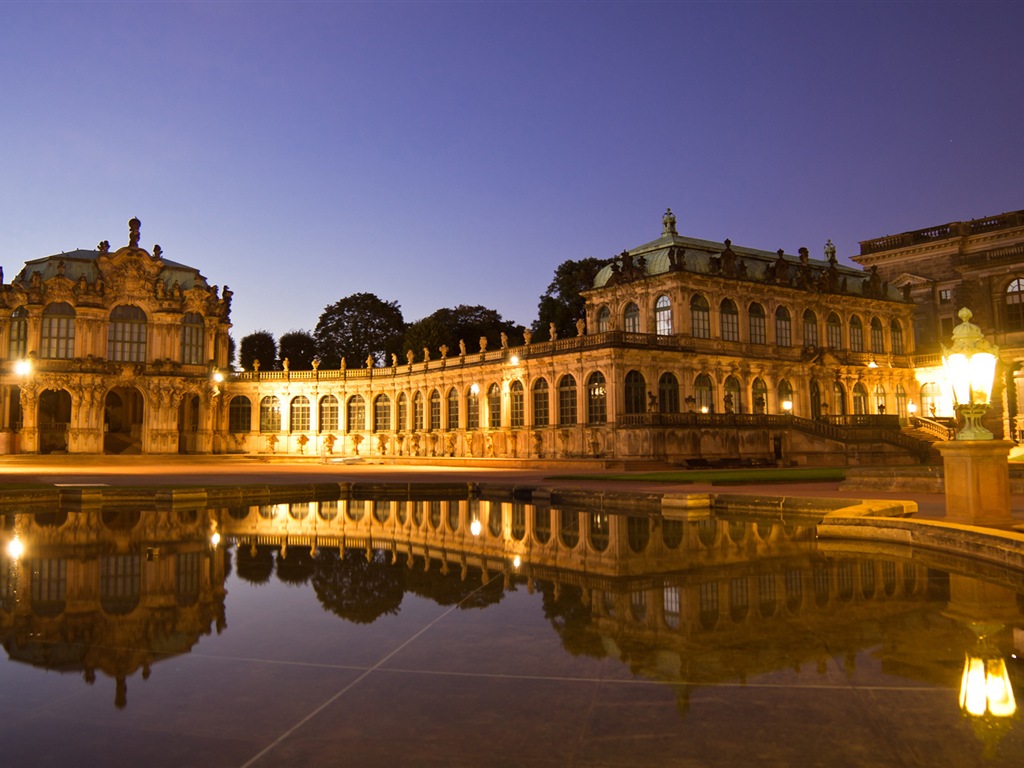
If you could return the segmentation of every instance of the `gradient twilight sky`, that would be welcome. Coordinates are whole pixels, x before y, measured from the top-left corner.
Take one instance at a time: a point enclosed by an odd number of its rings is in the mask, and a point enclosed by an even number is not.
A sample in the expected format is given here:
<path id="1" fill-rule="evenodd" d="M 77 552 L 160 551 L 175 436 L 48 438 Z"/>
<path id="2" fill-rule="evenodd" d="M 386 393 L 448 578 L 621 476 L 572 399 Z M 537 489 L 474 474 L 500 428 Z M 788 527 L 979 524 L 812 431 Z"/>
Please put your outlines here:
<path id="1" fill-rule="evenodd" d="M 10 280 L 26 260 L 109 241 L 114 248 L 127 244 L 127 219 L 141 218 L 143 247 L 161 244 L 166 258 L 198 267 L 211 283 L 232 286 L 235 339 L 263 327 L 275 334 L 314 327 L 325 305 L 362 290 L 399 303 L 408 322 L 457 303 L 484 304 L 527 326 L 557 265 L 567 259 L 606 257 L 657 238 L 666 206 L 672 206 L 682 235 L 792 253 L 805 244 L 817 258 L 832 237 L 844 262 L 858 251 L 858 240 L 1024 208 L 1023 3 L 835 2 L 106 2 L 0 3 L 0 262 Z"/>

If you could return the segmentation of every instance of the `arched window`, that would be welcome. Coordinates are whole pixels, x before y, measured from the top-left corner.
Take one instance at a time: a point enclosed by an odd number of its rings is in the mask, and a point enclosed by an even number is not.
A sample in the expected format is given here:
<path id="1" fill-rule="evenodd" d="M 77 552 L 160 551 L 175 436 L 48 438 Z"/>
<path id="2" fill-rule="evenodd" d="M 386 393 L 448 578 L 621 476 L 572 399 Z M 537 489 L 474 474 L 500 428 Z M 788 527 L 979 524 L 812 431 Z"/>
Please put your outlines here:
<path id="1" fill-rule="evenodd" d="M 864 352 L 864 347 L 863 323 L 861 319 L 855 315 L 850 318 L 850 350 L 854 352 Z"/>
<path id="2" fill-rule="evenodd" d="M 251 431 L 251 402 L 247 396 L 237 395 L 232 398 L 229 404 L 229 432 L 234 434 L 241 433 L 247 433 Z"/>
<path id="3" fill-rule="evenodd" d="M 391 430 L 391 407 L 390 398 L 385 394 L 379 394 L 374 401 L 374 432 L 385 432 Z"/>
<path id="4" fill-rule="evenodd" d="M 421 392 L 416 392 L 413 397 L 413 420 L 412 431 L 418 431 L 424 429 L 424 400 Z"/>
<path id="5" fill-rule="evenodd" d="M 846 392 L 842 384 L 838 382 L 833 382 L 833 397 L 835 404 L 835 411 L 836 415 L 846 415 L 847 411 L 846 398 Z"/>
<path id="6" fill-rule="evenodd" d="M 108 327 L 107 358 L 114 361 L 144 362 L 146 358 L 147 317 L 139 307 L 132 305 L 119 305 L 112 310 Z"/>
<path id="7" fill-rule="evenodd" d="M 275 396 L 267 396 L 261 399 L 260 408 L 260 432 L 263 433 L 281 431 L 281 412 L 279 399 Z"/>
<path id="8" fill-rule="evenodd" d="M 492 383 L 489 388 L 487 393 L 488 409 L 488 415 L 489 419 L 488 426 L 492 428 L 496 428 L 501 426 L 501 392 L 500 388 L 496 383 Z"/>
<path id="9" fill-rule="evenodd" d="M 302 432 L 309 431 L 310 427 L 310 404 L 308 398 L 304 396 L 298 396 L 293 398 L 290 405 L 289 420 L 290 432 Z"/>
<path id="10" fill-rule="evenodd" d="M 560 379 L 558 387 L 558 425 L 569 425 L 577 423 L 577 387 L 575 379 L 572 375 L 566 375 Z"/>
<path id="11" fill-rule="evenodd" d="M 897 384 L 895 388 L 895 396 L 897 411 L 897 415 L 902 419 L 908 418 L 907 402 L 908 403 L 906 392 L 904 388 L 901 384 Z"/>
<path id="12" fill-rule="evenodd" d="M 724 299 L 720 305 L 720 313 L 721 335 L 722 339 L 728 341 L 739 341 L 739 317 L 738 310 L 735 303 L 729 299 Z"/>
<path id="13" fill-rule="evenodd" d="M 811 310 L 807 309 L 803 314 L 803 340 L 805 346 L 818 346 L 819 341 L 818 332 L 818 323 L 816 314 Z"/>
<path id="14" fill-rule="evenodd" d="M 873 317 L 870 324 L 871 336 L 871 352 L 877 354 L 884 354 L 884 328 L 879 318 Z"/>
<path id="15" fill-rule="evenodd" d="M 27 308 L 23 306 L 14 310 L 11 315 L 9 343 L 9 359 L 21 359 L 27 356 L 27 325 L 28 312 Z"/>
<path id="16" fill-rule="evenodd" d="M 680 410 L 679 387 L 678 380 L 674 374 L 670 373 L 663 373 L 659 380 L 659 412 L 664 413 L 678 413 Z"/>
<path id="17" fill-rule="evenodd" d="M 793 398 L 793 391 L 792 386 L 788 380 L 783 379 L 778 382 L 777 392 L 778 390 L 778 405 L 779 411 L 784 413 L 788 412 L 792 412 L 795 404 Z M 786 401 L 790 403 L 790 408 L 786 409 L 783 405 Z"/>
<path id="18" fill-rule="evenodd" d="M 438 431 L 441 427 L 441 398 L 440 393 L 437 389 L 433 389 L 430 395 L 429 402 L 429 431 Z"/>
<path id="19" fill-rule="evenodd" d="M 474 430 L 479 429 L 480 423 L 479 390 L 478 385 L 472 384 L 467 394 L 467 430 Z"/>
<path id="20" fill-rule="evenodd" d="M 631 370 L 626 374 L 624 391 L 625 397 L 625 413 L 630 414 L 635 414 L 644 413 L 646 409 L 646 382 L 642 373 L 636 370 Z"/>
<path id="21" fill-rule="evenodd" d="M 673 323 L 671 301 L 667 296 L 663 295 L 657 299 L 655 306 L 655 325 L 657 335 L 671 335 L 673 332 Z"/>
<path id="22" fill-rule="evenodd" d="M 867 413 L 867 393 L 866 389 L 862 383 L 858 382 L 853 386 L 853 411 L 854 415 L 862 415 Z"/>
<path id="23" fill-rule="evenodd" d="M 766 344 L 766 319 L 765 312 L 761 304 L 754 302 L 749 305 L 748 312 L 750 336 L 750 342 L 756 344 Z"/>
<path id="24" fill-rule="evenodd" d="M 730 375 L 725 379 L 723 400 L 726 412 L 742 412 L 742 400 L 741 387 L 738 379 L 734 376 Z"/>
<path id="25" fill-rule="evenodd" d="M 691 335 L 695 338 L 710 338 L 710 308 L 708 302 L 703 296 L 698 294 L 693 297 L 690 302 L 691 324 Z"/>
<path id="26" fill-rule="evenodd" d="M 327 395 L 319 401 L 319 431 L 323 433 L 337 431 L 339 420 L 339 403 L 337 399 L 334 395 Z"/>
<path id="27" fill-rule="evenodd" d="M 47 304 L 42 313 L 40 357 L 52 359 L 69 359 L 74 357 L 75 323 L 75 310 L 71 305 L 65 302 Z"/>
<path id="28" fill-rule="evenodd" d="M 775 316 L 775 325 L 776 345 L 786 347 L 791 346 L 792 342 L 792 327 L 791 316 L 787 307 L 780 306 L 776 309 Z"/>
<path id="29" fill-rule="evenodd" d="M 447 398 L 447 431 L 456 431 L 459 427 L 459 394 L 457 389 L 453 387 L 448 391 Z"/>
<path id="30" fill-rule="evenodd" d="M 827 346 L 833 349 L 842 349 L 842 325 L 839 316 L 834 312 L 829 314 L 826 323 L 826 335 Z"/>
<path id="31" fill-rule="evenodd" d="M 181 360 L 184 365 L 199 365 L 204 363 L 204 335 L 205 327 L 202 315 L 195 313 L 186 313 L 183 318 L 181 338 Z"/>
<path id="32" fill-rule="evenodd" d="M 550 417 L 549 414 L 549 387 L 546 379 L 540 378 L 534 384 L 532 389 L 533 419 L 533 426 L 548 426 Z"/>
<path id="33" fill-rule="evenodd" d="M 875 387 L 874 393 L 875 405 L 875 412 L 878 414 L 885 414 L 887 410 L 886 392 L 883 386 L 880 384 Z"/>
<path id="34" fill-rule="evenodd" d="M 694 385 L 694 393 L 697 409 L 701 412 L 714 412 L 714 392 L 712 380 L 707 374 L 700 374 L 695 378 Z"/>
<path id="35" fill-rule="evenodd" d="M 895 355 L 900 355 L 904 354 L 903 335 L 902 327 L 899 321 L 895 319 L 891 321 L 890 328 L 891 352 Z"/>
<path id="36" fill-rule="evenodd" d="M 408 405 L 408 398 L 405 392 L 399 393 L 397 411 L 397 429 L 400 431 L 408 429 L 408 416 L 409 412 Z"/>
<path id="37" fill-rule="evenodd" d="M 366 429 L 366 409 L 365 402 L 361 395 L 354 395 L 348 400 L 347 409 L 347 432 L 358 432 Z"/>
<path id="38" fill-rule="evenodd" d="M 1020 278 L 1015 278 L 1008 286 L 1006 292 L 1006 322 L 1007 330 L 1014 331 L 1024 330 L 1024 279 Z"/>
<path id="39" fill-rule="evenodd" d="M 600 333 L 611 331 L 611 313 L 607 305 L 600 308 L 597 317 L 597 331 Z"/>
<path id="40" fill-rule="evenodd" d="M 520 428 L 524 426 L 525 420 L 525 398 L 523 385 L 518 379 L 511 382 L 509 390 L 510 394 L 510 427 L 515 428 Z"/>
<path id="41" fill-rule="evenodd" d="M 756 377 L 752 383 L 751 390 L 753 409 L 755 413 L 766 413 L 768 390 L 766 383 L 761 377 Z"/>
<path id="42" fill-rule="evenodd" d="M 640 311 L 636 304 L 631 302 L 626 307 L 624 313 L 624 331 L 628 333 L 640 333 Z"/>
<path id="43" fill-rule="evenodd" d="M 605 377 L 599 372 L 594 372 L 587 378 L 587 424 L 602 424 L 607 422 L 607 395 Z"/>

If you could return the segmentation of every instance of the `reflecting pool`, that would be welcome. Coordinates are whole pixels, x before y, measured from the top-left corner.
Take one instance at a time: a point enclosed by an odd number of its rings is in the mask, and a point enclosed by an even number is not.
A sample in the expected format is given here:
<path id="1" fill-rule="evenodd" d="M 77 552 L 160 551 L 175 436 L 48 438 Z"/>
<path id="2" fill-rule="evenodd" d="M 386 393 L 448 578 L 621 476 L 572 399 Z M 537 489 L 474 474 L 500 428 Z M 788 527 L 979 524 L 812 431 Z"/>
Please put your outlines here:
<path id="1" fill-rule="evenodd" d="M 5 513 L 0 519 L 0 642 L 0 748 L 4 765 L 286 766 L 357 764 L 431 766 L 1021 765 L 1024 760 L 1024 731 L 1016 705 L 1024 686 L 1024 574 L 921 550 L 816 540 L 814 519 L 763 517 L 705 508 L 625 513 L 473 498 L 373 499 L 340 498 L 218 508 L 90 506 L 52 512 Z"/>

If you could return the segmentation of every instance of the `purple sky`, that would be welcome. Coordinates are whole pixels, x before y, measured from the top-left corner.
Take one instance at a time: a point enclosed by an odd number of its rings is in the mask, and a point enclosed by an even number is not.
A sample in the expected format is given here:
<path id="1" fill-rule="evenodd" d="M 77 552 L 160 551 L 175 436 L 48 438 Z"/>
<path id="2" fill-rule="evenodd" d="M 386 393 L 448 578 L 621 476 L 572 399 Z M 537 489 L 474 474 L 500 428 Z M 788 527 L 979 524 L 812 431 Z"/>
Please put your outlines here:
<path id="1" fill-rule="evenodd" d="M 484 304 L 527 326 L 558 263 L 590 256 L 607 257 L 660 236 L 661 213 L 671 205 L 683 235 L 793 253 L 805 244 L 816 257 L 829 237 L 846 261 L 862 239 L 1024 208 L 1023 3 L 742 2 L 112 3 L 2 3 L 0 7 L 0 261 L 9 280 L 26 260 L 110 240 L 115 248 L 127 243 L 127 219 L 141 217 L 143 246 L 161 245 L 167 258 L 198 267 L 212 283 L 232 286 L 235 339 L 262 327 L 276 334 L 314 327 L 325 305 L 362 290 L 400 303 L 407 322 L 459 303 Z"/>

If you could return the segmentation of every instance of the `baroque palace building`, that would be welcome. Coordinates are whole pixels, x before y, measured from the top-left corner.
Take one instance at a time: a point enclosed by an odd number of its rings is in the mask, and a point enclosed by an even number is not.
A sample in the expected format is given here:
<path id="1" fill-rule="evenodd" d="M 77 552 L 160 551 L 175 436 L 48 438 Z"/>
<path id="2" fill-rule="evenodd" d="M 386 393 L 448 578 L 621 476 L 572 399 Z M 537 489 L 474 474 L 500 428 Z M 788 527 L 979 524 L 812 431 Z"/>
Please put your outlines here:
<path id="1" fill-rule="evenodd" d="M 150 253 L 139 247 L 140 221 L 131 219 L 128 245 L 112 252 L 106 240 L 95 250 L 77 250 L 30 261 L 8 285 L 0 280 L 0 302 L 4 308 L 0 345 L 8 359 L 3 368 L 0 452 L 141 453 L 211 452 L 213 445 L 214 373 L 228 365 L 231 291 L 225 286 L 223 296 L 194 268 L 164 258 L 157 244 Z"/>
<path id="2" fill-rule="evenodd" d="M 965 306 L 973 311 L 973 321 L 1000 349 L 1002 379 L 994 387 L 992 414 L 1001 415 L 1003 424 L 990 424 L 989 429 L 1019 441 L 1024 427 L 1024 416 L 1017 405 L 1024 401 L 1024 374 L 1021 370 L 1024 359 L 1024 209 L 974 220 L 953 222 L 860 242 L 860 254 L 852 259 L 901 289 L 915 303 L 914 324 L 918 354 L 916 376 L 920 389 L 923 414 L 952 417 L 954 408 L 941 364 L 941 344 L 949 342 L 959 309 Z"/>
<path id="3" fill-rule="evenodd" d="M 78 251 L 31 261 L 2 293 L 6 309 L 0 341 L 9 358 L 3 369 L 4 421 L 6 451 L 92 453 L 138 451 L 342 456 L 387 461 L 483 461 L 513 463 L 597 459 L 607 462 L 701 462 L 712 460 L 800 463 L 871 463 L 919 460 L 928 447 L 899 429 L 920 394 L 914 368 L 914 304 L 876 269 L 868 271 L 840 265 L 830 241 L 821 260 L 801 248 L 795 256 L 680 236 L 671 210 L 663 216 L 661 237 L 612 258 L 586 293 L 586 314 L 574 336 L 537 343 L 504 339 L 500 348 L 442 349 L 356 368 L 239 372 L 215 382 L 226 367 L 231 291 L 210 287 L 196 269 L 163 259 L 158 246 L 150 254 L 138 246 L 139 222 L 133 219 L 127 248 Z"/>

